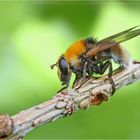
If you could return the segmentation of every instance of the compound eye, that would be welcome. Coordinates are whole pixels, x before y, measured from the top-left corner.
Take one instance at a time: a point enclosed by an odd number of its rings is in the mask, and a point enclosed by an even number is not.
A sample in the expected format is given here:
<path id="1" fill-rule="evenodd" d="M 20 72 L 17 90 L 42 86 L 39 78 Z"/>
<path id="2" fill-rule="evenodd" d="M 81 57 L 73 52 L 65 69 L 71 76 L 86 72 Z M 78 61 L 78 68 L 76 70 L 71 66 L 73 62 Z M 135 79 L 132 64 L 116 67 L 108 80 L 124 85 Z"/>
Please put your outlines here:
<path id="1" fill-rule="evenodd" d="M 65 75 L 69 74 L 68 73 L 68 68 L 66 60 L 63 58 L 62 57 L 59 61 L 59 67 L 61 72 Z"/>

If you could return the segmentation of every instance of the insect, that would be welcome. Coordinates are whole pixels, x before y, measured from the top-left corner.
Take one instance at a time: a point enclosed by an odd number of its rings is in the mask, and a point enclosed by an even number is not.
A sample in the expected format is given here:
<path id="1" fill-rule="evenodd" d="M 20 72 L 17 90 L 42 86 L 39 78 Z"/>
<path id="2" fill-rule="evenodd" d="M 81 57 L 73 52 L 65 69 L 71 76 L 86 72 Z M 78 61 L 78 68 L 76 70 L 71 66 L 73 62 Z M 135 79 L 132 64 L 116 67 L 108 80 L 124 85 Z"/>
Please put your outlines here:
<path id="1" fill-rule="evenodd" d="M 84 82 L 87 76 L 92 76 L 94 72 L 103 75 L 107 69 L 108 68 L 109 68 L 108 77 L 111 83 L 112 87 L 112 93 L 116 92 L 115 91 L 115 86 L 114 82 L 112 78 L 113 69 L 112 66 L 112 61 L 110 60 L 114 60 L 114 62 L 120 65 L 120 68 L 125 69 L 132 65 L 134 63 L 133 62 L 128 52 L 124 48 L 120 46 L 120 42 L 121 43 L 139 35 L 140 35 L 140 29 L 135 29 L 137 26 L 134 27 L 106 38 L 99 41 L 93 38 L 89 38 L 83 39 L 77 41 L 68 48 L 65 53 L 61 55 L 56 63 L 50 67 L 53 69 L 54 66 L 57 66 L 58 71 L 57 72 L 59 78 L 62 83 L 62 85 L 66 85 L 63 89 L 69 87 L 70 78 L 72 73 L 76 73 L 74 74 L 76 75 L 75 82 L 77 78 L 82 77 Z"/>

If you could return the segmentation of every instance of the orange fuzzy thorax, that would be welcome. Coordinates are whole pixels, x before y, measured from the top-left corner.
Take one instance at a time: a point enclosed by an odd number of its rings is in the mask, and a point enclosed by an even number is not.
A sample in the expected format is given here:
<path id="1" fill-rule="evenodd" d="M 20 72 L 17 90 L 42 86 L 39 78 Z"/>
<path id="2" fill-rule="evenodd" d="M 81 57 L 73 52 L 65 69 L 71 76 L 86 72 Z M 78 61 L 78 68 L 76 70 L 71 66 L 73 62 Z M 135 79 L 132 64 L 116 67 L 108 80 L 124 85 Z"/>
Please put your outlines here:
<path id="1" fill-rule="evenodd" d="M 71 45 L 66 51 L 64 55 L 68 63 L 74 63 L 78 65 L 79 61 L 78 62 L 78 57 L 86 51 L 85 43 L 84 40 L 79 40 L 81 41 L 78 41 Z"/>

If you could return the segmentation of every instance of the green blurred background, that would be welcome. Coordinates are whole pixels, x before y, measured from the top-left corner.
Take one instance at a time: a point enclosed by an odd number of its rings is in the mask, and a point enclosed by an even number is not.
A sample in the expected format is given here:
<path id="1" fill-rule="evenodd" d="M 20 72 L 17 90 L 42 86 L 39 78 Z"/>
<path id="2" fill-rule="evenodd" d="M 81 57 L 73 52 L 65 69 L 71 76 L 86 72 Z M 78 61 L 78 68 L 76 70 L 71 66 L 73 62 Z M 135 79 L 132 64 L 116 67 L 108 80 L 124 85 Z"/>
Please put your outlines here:
<path id="1" fill-rule="evenodd" d="M 62 54 L 71 43 L 80 38 L 91 36 L 97 37 L 98 40 L 129 28 L 140 24 L 140 2 L 135 2 L 131 1 L 127 2 L 116 1 L 112 2 L 95 2 L 97 1 L 81 2 L 58 2 L 54 1 L 50 2 L 28 1 L 23 2 L 9 1 L 1 1 L 0 4 L 0 92 L 0 114 L 4 113 L 8 113 L 11 115 L 45 101 L 54 95 L 62 87 L 56 73 L 56 69 L 51 71 L 50 65 L 55 63 L 60 54 Z M 41 126 L 34 130 L 25 137 L 26 139 L 45 138 L 60 138 L 58 139 L 67 138 L 127 138 L 140 138 L 140 90 L 140 82 L 137 82 L 122 89 L 116 92 L 109 102 L 101 104 L 102 105 L 92 107 L 86 111 L 79 111 L 71 116 L 46 125 Z M 134 59 L 140 60 L 140 37 L 138 37 L 121 44 L 127 48 Z"/>

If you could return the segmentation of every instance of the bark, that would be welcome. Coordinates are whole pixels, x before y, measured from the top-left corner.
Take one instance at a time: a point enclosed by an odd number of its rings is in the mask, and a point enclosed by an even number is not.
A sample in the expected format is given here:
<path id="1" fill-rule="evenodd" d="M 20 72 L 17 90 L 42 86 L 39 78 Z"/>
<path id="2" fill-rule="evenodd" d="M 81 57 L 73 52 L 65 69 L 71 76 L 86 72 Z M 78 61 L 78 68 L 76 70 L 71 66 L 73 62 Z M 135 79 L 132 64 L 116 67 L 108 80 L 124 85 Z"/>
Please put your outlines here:
<path id="1" fill-rule="evenodd" d="M 66 117 L 73 114 L 75 112 L 79 109 L 87 109 L 89 106 L 94 105 L 98 105 L 105 101 L 109 100 L 112 94 L 112 87 L 109 81 L 106 76 L 102 76 L 101 78 L 95 79 L 90 79 L 86 82 L 78 89 L 77 88 L 64 90 L 58 93 L 54 97 L 47 101 L 41 104 L 35 106 L 26 110 L 20 112 L 15 115 L 10 117 L 9 115 L 5 114 L 1 115 L 0 118 L 0 138 L 13 139 L 19 139 L 23 137 L 32 130 L 39 126 L 43 124 L 48 124 L 46 123 L 52 122 L 60 118 Z M 121 71 L 113 76 L 113 79 L 116 86 L 116 90 L 117 90 L 140 79 L 140 66 L 139 64 L 135 64 L 126 70 Z"/>

